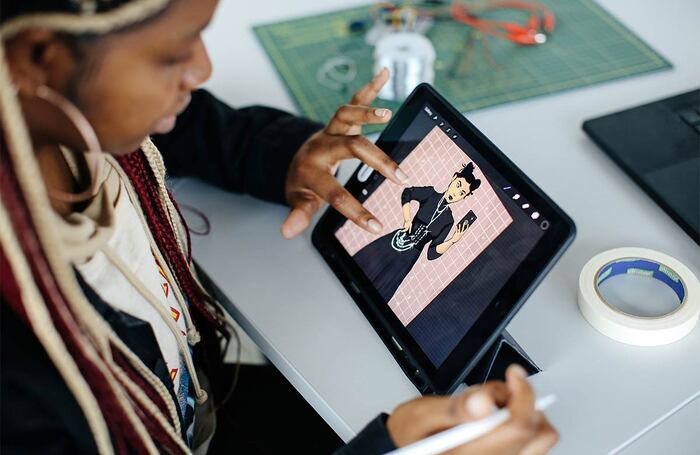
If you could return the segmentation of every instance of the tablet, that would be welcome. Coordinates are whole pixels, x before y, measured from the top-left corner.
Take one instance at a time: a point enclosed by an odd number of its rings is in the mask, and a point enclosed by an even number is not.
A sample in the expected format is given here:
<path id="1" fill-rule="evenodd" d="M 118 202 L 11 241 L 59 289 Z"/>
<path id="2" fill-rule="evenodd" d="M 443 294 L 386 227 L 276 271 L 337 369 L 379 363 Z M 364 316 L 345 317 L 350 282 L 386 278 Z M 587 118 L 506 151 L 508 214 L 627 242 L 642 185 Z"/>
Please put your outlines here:
<path id="1" fill-rule="evenodd" d="M 492 143 L 430 86 L 422 83 L 406 100 L 377 141 L 377 145 L 399 164 L 411 180 L 407 186 L 399 186 L 362 164 L 345 187 L 384 224 L 384 231 L 376 235 L 363 230 L 331 208 L 322 217 L 313 231 L 312 241 L 410 379 L 422 393 L 447 393 L 453 391 L 494 341 L 550 268 L 575 237 L 574 222 Z"/>

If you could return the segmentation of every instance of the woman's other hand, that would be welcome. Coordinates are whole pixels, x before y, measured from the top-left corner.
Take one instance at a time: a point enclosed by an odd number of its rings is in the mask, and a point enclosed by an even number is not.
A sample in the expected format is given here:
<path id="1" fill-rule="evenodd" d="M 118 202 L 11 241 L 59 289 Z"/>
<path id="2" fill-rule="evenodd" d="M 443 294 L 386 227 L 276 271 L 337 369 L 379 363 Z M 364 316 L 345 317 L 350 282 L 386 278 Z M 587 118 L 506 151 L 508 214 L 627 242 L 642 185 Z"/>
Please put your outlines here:
<path id="1" fill-rule="evenodd" d="M 496 407 L 508 408 L 510 415 L 508 420 L 484 436 L 449 451 L 450 455 L 496 455 L 534 455 L 545 454 L 558 442 L 558 435 L 542 413 L 534 409 L 535 395 L 526 378 L 526 372 L 519 366 L 511 364 L 506 373 L 506 383 L 494 381 L 482 385 L 470 387 L 463 395 L 448 397 L 422 397 L 400 405 L 388 419 L 386 425 L 390 436 L 397 447 L 402 447 L 460 424 L 484 418 L 491 414 Z"/>
<path id="2" fill-rule="evenodd" d="M 402 230 L 404 232 L 411 233 L 412 227 L 412 220 L 405 220 Z"/>
<path id="3" fill-rule="evenodd" d="M 381 233 L 382 225 L 378 219 L 366 209 L 335 179 L 334 175 L 341 161 L 352 158 L 358 158 L 393 182 L 402 185 L 407 184 L 408 176 L 384 152 L 360 134 L 362 125 L 367 124 L 384 124 L 390 120 L 392 113 L 387 109 L 369 107 L 389 77 L 388 69 L 383 69 L 366 85 L 355 94 L 350 103 L 339 108 L 326 127 L 313 135 L 302 145 L 291 163 L 286 182 L 286 198 L 291 207 L 291 211 L 281 226 L 281 233 L 286 238 L 295 237 L 308 227 L 314 214 L 319 210 L 323 201 L 327 202 L 346 217 L 364 229 L 376 234 Z"/>

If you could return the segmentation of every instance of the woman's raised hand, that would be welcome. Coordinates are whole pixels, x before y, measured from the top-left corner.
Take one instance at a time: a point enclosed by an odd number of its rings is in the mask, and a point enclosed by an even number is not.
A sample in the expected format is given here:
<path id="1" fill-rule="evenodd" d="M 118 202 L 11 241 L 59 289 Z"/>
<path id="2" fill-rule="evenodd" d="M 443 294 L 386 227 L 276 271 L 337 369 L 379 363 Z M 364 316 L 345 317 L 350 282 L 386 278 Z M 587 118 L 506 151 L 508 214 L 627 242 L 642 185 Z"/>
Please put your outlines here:
<path id="1" fill-rule="evenodd" d="M 364 229 L 376 234 L 381 233 L 382 225 L 378 219 L 366 209 L 335 179 L 334 175 L 341 161 L 352 158 L 358 158 L 393 182 L 402 185 L 407 184 L 408 176 L 384 152 L 360 134 L 362 125 L 387 123 L 393 114 L 387 109 L 369 107 L 389 77 L 388 69 L 383 69 L 366 85 L 355 94 L 349 104 L 340 107 L 325 128 L 311 136 L 301 147 L 291 163 L 286 182 L 286 198 L 291 207 L 291 211 L 281 226 L 281 233 L 286 238 L 295 237 L 308 227 L 314 214 L 319 210 L 323 201 L 327 202 L 342 214 Z"/>

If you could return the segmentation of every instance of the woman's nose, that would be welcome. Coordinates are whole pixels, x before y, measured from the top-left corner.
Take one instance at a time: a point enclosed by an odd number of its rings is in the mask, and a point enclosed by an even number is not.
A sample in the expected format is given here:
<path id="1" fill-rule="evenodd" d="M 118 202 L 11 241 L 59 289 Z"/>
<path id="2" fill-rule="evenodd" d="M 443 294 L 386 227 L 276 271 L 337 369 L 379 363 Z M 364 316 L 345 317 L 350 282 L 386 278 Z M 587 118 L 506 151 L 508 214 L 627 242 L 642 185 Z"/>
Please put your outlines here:
<path id="1" fill-rule="evenodd" d="M 184 71 L 182 78 L 182 82 L 185 90 L 190 91 L 195 89 L 205 82 L 211 76 L 212 70 L 212 65 L 203 42 L 201 39 L 191 66 Z"/>
<path id="2" fill-rule="evenodd" d="M 194 69 L 191 69 L 186 71 L 183 75 L 182 79 L 182 83 L 186 91 L 191 91 L 195 89 L 204 82 L 206 78 L 202 76 L 198 70 Z"/>

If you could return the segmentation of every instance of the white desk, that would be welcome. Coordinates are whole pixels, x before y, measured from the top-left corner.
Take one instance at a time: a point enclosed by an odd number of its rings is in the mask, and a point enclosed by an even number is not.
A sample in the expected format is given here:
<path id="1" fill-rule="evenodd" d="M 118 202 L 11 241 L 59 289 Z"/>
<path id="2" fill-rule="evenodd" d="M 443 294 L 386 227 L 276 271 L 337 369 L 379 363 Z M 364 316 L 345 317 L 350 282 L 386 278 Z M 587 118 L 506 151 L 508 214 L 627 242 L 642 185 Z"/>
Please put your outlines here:
<path id="1" fill-rule="evenodd" d="M 556 393 L 561 399 L 548 414 L 563 436 L 555 454 L 593 454 L 643 448 L 649 431 L 682 408 L 700 393 L 700 329 L 673 345 L 656 348 L 637 348 L 617 343 L 598 334 L 582 318 L 576 305 L 576 283 L 581 266 L 596 252 L 619 246 L 640 246 L 656 249 L 675 256 L 700 275 L 700 249 L 649 198 L 588 140 L 579 127 L 584 119 L 694 88 L 700 83 L 700 26 L 700 2 L 689 0 L 671 2 L 606 0 L 603 5 L 671 61 L 674 69 L 479 111 L 468 117 L 570 214 L 579 227 L 576 241 L 507 328 L 544 371 L 532 380 L 539 391 Z M 232 303 L 231 313 L 277 367 L 343 439 L 348 439 L 379 411 L 390 411 L 399 403 L 417 395 L 381 341 L 310 244 L 309 234 L 292 241 L 281 240 L 277 230 L 287 211 L 283 208 L 215 189 L 198 181 L 186 179 L 175 183 L 179 201 L 198 207 L 210 217 L 213 232 L 207 237 L 193 237 L 195 258 Z M 282 84 L 250 30 L 251 25 L 365 2 L 309 0 L 303 3 L 272 0 L 260 8 L 225 0 L 207 36 L 215 71 L 208 88 L 233 105 L 266 104 L 294 110 Z M 675 419 L 684 430 L 698 432 L 698 420 Z M 352 171 L 352 163 L 342 168 L 345 177 Z"/>
<path id="2" fill-rule="evenodd" d="M 645 433 L 639 438 L 631 442 L 618 453 L 622 455 L 657 455 L 665 453 L 670 453 L 674 455 L 697 455 L 700 450 L 700 432 L 692 430 L 694 424 L 697 429 L 697 422 L 700 422 L 700 397 L 698 397 L 679 409 L 651 431 Z"/>

